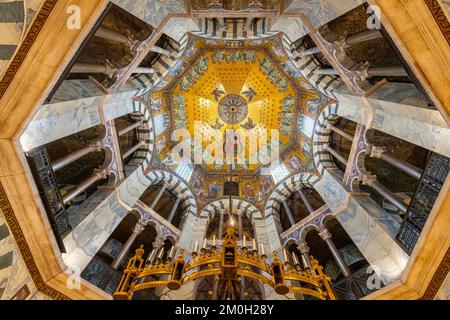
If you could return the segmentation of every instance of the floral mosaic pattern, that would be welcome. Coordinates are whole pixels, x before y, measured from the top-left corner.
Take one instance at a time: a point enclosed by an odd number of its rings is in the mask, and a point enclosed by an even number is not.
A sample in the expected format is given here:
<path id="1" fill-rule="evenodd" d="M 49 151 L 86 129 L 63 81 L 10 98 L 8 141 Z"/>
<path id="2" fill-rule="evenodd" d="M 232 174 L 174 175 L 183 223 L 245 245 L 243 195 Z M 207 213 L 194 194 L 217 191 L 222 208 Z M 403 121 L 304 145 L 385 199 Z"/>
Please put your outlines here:
<path id="1" fill-rule="evenodd" d="M 287 82 L 281 74 L 271 62 L 268 58 L 264 57 L 259 62 L 261 70 L 265 73 L 267 77 L 273 84 L 277 86 L 280 91 L 280 92 L 284 92 L 288 90 L 288 84 Z"/>
<path id="2" fill-rule="evenodd" d="M 290 95 L 286 97 L 281 101 L 281 112 L 279 120 L 280 122 L 280 132 L 284 135 L 289 135 L 290 132 L 292 132 L 294 119 L 295 117 L 295 99 L 296 98 L 291 95 Z"/>
<path id="3" fill-rule="evenodd" d="M 223 51 L 213 53 L 212 57 L 213 63 L 220 63 L 224 62 L 233 63 L 240 61 L 244 61 L 244 62 L 249 64 L 255 62 L 257 58 L 257 54 L 252 52 L 244 52 L 236 51 L 231 53 L 227 53 Z"/>
<path id="4" fill-rule="evenodd" d="M 203 56 L 200 60 L 192 69 L 182 80 L 180 85 L 182 90 L 184 91 L 188 91 L 191 86 L 205 73 L 208 68 L 209 62 L 208 58 Z"/>

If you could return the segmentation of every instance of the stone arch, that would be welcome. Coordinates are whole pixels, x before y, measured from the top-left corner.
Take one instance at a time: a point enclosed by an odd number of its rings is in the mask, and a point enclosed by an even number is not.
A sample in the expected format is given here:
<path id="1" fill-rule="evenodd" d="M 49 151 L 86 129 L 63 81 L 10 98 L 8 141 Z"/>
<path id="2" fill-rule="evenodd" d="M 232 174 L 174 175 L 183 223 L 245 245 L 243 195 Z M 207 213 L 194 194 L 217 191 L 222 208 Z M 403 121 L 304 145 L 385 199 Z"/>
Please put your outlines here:
<path id="1" fill-rule="evenodd" d="M 185 181 L 174 174 L 167 171 L 161 170 L 154 170 L 156 171 L 151 171 L 145 174 L 145 178 L 151 183 L 148 186 L 164 183 L 167 185 L 167 188 L 176 194 L 182 199 L 181 205 L 184 209 L 184 216 L 191 214 L 195 216 L 197 213 L 197 206 L 194 195 Z"/>
<path id="2" fill-rule="evenodd" d="M 274 214 L 279 214 L 281 205 L 283 201 L 287 199 L 295 190 L 295 189 L 303 186 L 306 187 L 314 188 L 314 184 L 318 182 L 321 179 L 316 174 L 310 173 L 299 173 L 286 178 L 282 182 L 278 183 L 270 195 L 266 203 L 265 210 L 265 218 L 267 218 Z"/>
<path id="3" fill-rule="evenodd" d="M 329 152 L 324 150 L 324 146 L 330 142 L 331 134 L 331 129 L 327 128 L 327 124 L 333 124 L 339 119 L 338 112 L 339 107 L 338 103 L 333 103 L 324 108 L 318 118 L 315 127 L 313 138 L 313 149 L 314 161 L 317 169 L 322 176 L 327 169 L 335 168 L 336 166 Z"/>
<path id="4" fill-rule="evenodd" d="M 296 42 L 291 42 L 289 38 L 285 35 L 283 42 L 284 47 L 291 61 L 301 74 L 312 86 L 323 94 L 330 98 L 335 99 L 338 97 L 333 92 L 343 85 L 342 80 L 328 75 L 318 75 L 313 72 L 321 67 L 318 62 L 311 56 L 302 56 L 301 53 L 302 49 L 305 49 L 301 39 Z"/>

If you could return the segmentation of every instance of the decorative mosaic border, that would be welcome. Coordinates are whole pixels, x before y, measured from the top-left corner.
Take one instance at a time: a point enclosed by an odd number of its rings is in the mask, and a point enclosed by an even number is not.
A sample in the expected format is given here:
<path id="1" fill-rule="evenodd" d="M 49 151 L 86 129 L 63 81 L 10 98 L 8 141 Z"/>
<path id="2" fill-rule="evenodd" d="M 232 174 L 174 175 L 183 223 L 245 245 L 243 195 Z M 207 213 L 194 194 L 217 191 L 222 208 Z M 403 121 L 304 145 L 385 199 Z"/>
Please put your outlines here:
<path id="1" fill-rule="evenodd" d="M 15 55 L 4 75 L 0 82 L 0 99 L 2 98 L 12 81 L 26 57 L 31 47 L 35 41 L 38 35 L 42 29 L 49 16 L 51 12 L 55 6 L 58 0 L 46 0 L 43 4 L 39 12 L 36 16 L 23 41 L 20 46 L 18 51 Z"/>
<path id="2" fill-rule="evenodd" d="M 450 22 L 449 22 L 445 13 L 437 0 L 425 0 L 425 2 L 434 18 L 443 35 L 446 39 L 448 44 L 450 45 Z"/>
<path id="3" fill-rule="evenodd" d="M 423 296 L 418 300 L 433 300 L 439 291 L 447 276 L 450 270 L 450 247 L 449 247 L 444 258 L 440 264 L 428 286 Z"/>
<path id="4" fill-rule="evenodd" d="M 17 247 L 32 279 L 37 289 L 50 298 L 56 300 L 70 300 L 70 298 L 44 283 L 43 279 L 35 262 L 31 251 L 26 241 L 25 237 L 16 217 L 1 183 L 0 184 L 0 209 L 10 230 L 11 234 L 14 238 Z"/>

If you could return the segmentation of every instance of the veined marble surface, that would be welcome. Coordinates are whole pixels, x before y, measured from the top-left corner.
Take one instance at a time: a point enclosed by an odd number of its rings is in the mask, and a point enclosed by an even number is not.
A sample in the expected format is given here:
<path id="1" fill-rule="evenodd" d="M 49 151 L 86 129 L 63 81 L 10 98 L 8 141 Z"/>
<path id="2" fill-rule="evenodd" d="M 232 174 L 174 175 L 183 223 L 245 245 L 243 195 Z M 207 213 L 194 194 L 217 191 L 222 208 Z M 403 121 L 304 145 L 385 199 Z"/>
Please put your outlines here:
<path id="1" fill-rule="evenodd" d="M 317 28 L 324 25 L 338 17 L 362 4 L 363 0 L 291 0 L 286 2 L 286 12 L 293 13 L 303 13 L 313 24 Z M 271 27 L 271 31 L 282 31 L 289 37 L 291 41 L 295 41 L 309 33 L 309 31 L 299 18 L 279 18 Z"/>

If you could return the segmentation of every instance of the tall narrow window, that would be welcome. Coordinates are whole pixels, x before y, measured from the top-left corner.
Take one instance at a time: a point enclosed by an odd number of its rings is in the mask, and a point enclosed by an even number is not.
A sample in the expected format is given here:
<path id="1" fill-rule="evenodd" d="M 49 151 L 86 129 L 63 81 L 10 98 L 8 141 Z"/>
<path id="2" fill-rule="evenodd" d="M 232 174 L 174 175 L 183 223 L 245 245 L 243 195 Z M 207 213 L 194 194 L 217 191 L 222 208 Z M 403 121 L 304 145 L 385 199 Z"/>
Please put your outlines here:
<path id="1" fill-rule="evenodd" d="M 272 165 L 271 168 L 271 173 L 275 183 L 277 183 L 281 181 L 286 177 L 289 175 L 289 171 L 286 166 L 283 162 L 280 162 L 275 165 Z"/>
<path id="2" fill-rule="evenodd" d="M 162 133 L 167 129 L 167 125 L 166 116 L 165 114 L 162 114 L 154 118 L 155 132 L 155 134 L 156 136 Z"/>
<path id="3" fill-rule="evenodd" d="M 299 130 L 305 135 L 310 138 L 313 136 L 315 122 L 314 119 L 304 115 L 302 115 L 299 119 L 299 124 L 298 122 L 299 128 Z"/>
<path id="4" fill-rule="evenodd" d="M 175 171 L 180 177 L 186 181 L 190 181 L 189 180 L 193 172 L 193 168 L 191 163 L 183 159 L 184 160 L 181 160 L 177 167 Z"/>

